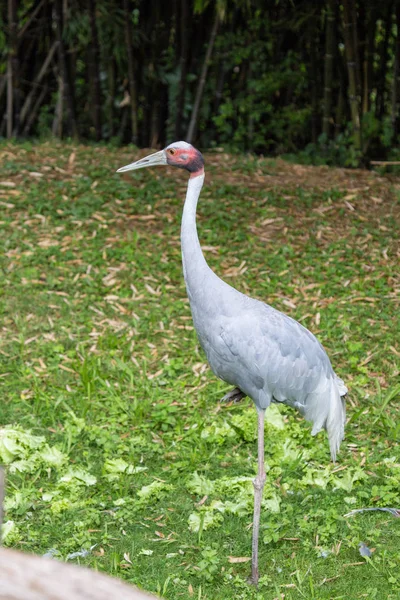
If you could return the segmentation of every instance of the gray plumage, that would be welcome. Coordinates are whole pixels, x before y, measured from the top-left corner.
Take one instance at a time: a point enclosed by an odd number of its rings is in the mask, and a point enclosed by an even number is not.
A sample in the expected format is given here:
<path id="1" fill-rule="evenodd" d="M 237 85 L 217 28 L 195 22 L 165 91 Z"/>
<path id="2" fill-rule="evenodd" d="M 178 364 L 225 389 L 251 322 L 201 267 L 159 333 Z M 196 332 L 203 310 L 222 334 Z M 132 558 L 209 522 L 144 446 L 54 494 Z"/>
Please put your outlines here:
<path id="1" fill-rule="evenodd" d="M 227 397 L 238 398 L 248 395 L 254 401 L 258 416 L 258 469 L 254 484 L 254 504 L 251 581 L 256 584 L 258 580 L 258 543 L 262 492 L 266 478 L 264 464 L 264 414 L 271 402 L 281 402 L 296 408 L 305 418 L 313 423 L 312 433 L 315 434 L 323 428 L 327 430 L 332 459 L 334 460 L 344 435 L 345 414 L 344 395 L 348 392 L 343 382 L 334 372 L 326 352 L 313 334 L 293 319 L 262 302 L 244 295 L 219 278 L 208 266 L 203 255 L 197 234 L 196 219 L 197 202 L 204 182 L 204 162 L 201 153 L 185 142 L 175 142 L 163 150 L 117 170 L 122 172 L 154 165 L 171 165 L 189 170 L 190 176 L 182 217 L 181 236 L 183 271 L 195 328 L 212 370 L 219 378 L 236 387 Z"/>
<path id="2" fill-rule="evenodd" d="M 196 331 L 213 372 L 224 381 L 237 387 L 252 399 L 258 409 L 266 409 L 271 402 L 282 402 L 298 409 L 305 418 L 313 423 L 312 433 L 315 434 L 323 428 L 327 429 L 332 459 L 334 460 L 344 435 L 345 409 L 343 397 L 348 392 L 343 382 L 334 372 L 327 354 L 315 336 L 298 322 L 268 305 L 243 294 L 219 278 L 208 266 L 201 251 L 196 229 L 195 215 L 197 202 L 204 178 L 204 174 L 190 179 L 183 213 L 181 235 L 184 276 Z"/>

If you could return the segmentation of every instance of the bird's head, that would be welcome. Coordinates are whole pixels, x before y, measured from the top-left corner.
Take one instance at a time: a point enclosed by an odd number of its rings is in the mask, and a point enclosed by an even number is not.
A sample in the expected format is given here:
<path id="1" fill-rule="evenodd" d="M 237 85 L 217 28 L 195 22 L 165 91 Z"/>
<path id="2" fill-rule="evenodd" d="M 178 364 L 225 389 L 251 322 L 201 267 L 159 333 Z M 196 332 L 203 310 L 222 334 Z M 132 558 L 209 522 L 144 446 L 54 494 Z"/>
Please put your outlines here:
<path id="1" fill-rule="evenodd" d="M 190 144 L 183 141 L 179 141 L 171 144 L 162 150 L 118 169 L 117 172 L 124 172 L 157 165 L 169 165 L 185 169 L 190 172 L 190 176 L 193 177 L 203 174 L 204 170 L 204 160 L 202 154 Z"/>

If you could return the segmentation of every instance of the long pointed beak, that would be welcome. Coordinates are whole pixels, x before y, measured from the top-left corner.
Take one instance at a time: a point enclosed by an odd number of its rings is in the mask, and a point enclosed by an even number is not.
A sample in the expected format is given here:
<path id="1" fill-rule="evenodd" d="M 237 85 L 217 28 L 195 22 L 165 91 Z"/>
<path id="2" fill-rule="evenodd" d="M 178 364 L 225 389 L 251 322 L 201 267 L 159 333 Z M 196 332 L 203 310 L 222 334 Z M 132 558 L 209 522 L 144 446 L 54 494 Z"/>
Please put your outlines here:
<path id="1" fill-rule="evenodd" d="M 122 167 L 117 170 L 118 173 L 125 172 L 158 165 L 167 165 L 167 159 L 164 150 L 157 152 L 148 156 L 137 161 Z"/>

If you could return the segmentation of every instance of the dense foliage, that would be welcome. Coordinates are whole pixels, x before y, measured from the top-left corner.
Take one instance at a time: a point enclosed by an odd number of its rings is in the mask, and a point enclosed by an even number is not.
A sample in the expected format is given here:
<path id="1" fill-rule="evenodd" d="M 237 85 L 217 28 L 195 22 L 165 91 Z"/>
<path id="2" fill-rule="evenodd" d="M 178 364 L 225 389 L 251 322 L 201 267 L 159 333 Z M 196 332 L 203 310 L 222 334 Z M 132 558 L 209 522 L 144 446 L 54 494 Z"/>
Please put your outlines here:
<path id="1" fill-rule="evenodd" d="M 158 146 L 177 138 L 193 140 L 203 147 L 223 145 L 235 150 L 274 154 L 304 151 L 304 160 L 354 165 L 372 158 L 397 158 L 392 148 L 398 142 L 400 93 L 400 4 L 398 0 L 327 0 L 320 2 L 305 0 L 177 0 L 173 2 L 137 0 L 8 0 L 0 10 L 3 32 L 0 36 L 0 109 L 3 113 L 0 129 L 1 136 L 69 136 L 98 140 L 130 141 L 141 146 Z"/>

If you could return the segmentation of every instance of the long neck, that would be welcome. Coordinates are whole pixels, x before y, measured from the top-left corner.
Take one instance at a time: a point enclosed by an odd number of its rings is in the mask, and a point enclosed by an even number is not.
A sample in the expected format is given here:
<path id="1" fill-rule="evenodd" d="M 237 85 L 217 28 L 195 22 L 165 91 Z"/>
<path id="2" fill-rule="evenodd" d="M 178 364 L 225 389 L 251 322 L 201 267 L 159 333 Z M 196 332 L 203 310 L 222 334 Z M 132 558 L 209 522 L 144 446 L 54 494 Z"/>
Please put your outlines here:
<path id="1" fill-rule="evenodd" d="M 191 178 L 189 180 L 182 218 L 181 231 L 181 236 L 182 256 L 184 275 L 188 291 L 199 285 L 202 279 L 201 275 L 210 270 L 203 255 L 198 237 L 196 223 L 196 208 L 204 180 L 204 171 L 202 174 Z"/>

